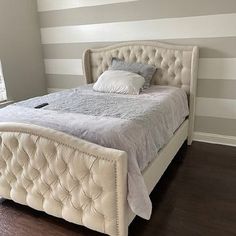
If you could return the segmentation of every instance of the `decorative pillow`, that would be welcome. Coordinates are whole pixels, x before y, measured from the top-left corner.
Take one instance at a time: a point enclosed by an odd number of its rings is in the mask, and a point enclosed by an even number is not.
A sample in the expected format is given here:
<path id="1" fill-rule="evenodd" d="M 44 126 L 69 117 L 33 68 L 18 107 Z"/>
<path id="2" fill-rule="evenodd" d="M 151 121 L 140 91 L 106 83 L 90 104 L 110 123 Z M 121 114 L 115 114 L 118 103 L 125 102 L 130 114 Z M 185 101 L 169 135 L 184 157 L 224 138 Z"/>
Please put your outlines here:
<path id="1" fill-rule="evenodd" d="M 145 78 L 145 82 L 143 87 L 144 89 L 150 87 L 150 83 L 153 76 L 156 71 L 157 68 L 151 65 L 139 63 L 128 63 L 122 60 L 115 58 L 114 59 L 113 57 L 111 67 L 110 65 L 109 70 L 120 70 L 132 72 L 140 75 Z"/>
<path id="2" fill-rule="evenodd" d="M 139 94 L 144 84 L 145 80 L 142 76 L 131 72 L 118 70 L 114 71 L 115 70 L 108 70 L 101 74 L 100 76 L 96 82 L 93 87 L 94 90 L 99 92 L 114 93 L 131 94 L 135 94 L 135 95 Z"/>

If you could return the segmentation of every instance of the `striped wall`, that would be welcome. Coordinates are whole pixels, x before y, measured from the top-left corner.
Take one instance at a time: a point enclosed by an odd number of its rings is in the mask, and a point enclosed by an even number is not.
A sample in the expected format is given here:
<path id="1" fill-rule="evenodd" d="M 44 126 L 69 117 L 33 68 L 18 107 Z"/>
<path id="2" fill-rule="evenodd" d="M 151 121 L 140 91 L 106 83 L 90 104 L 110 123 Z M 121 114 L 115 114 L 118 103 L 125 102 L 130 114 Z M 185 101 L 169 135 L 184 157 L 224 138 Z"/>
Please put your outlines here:
<path id="1" fill-rule="evenodd" d="M 236 145 L 236 25 L 236 0 L 214 0 L 214 5 L 211 0 L 95 0 L 38 0 L 38 7 L 41 29 L 41 36 L 47 80 L 48 91 L 52 92 L 63 89 L 78 86 L 85 83 L 81 63 L 82 54 L 85 48 L 105 46 L 117 42 L 133 40 L 156 40 L 187 45 L 200 45 L 200 60 L 198 84 L 195 135 L 195 139 L 210 141 L 219 142 Z"/>

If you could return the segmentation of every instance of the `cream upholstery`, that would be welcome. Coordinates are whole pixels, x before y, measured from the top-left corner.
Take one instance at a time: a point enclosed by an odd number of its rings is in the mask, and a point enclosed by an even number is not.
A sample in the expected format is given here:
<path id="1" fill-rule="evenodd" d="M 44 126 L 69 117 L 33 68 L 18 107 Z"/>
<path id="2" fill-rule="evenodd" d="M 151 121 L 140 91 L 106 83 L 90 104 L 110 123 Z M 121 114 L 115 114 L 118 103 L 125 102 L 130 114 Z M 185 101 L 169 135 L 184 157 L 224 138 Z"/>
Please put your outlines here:
<path id="1" fill-rule="evenodd" d="M 153 78 L 152 83 L 155 84 L 175 86 L 183 88 L 187 93 L 190 93 L 191 71 L 191 65 L 193 53 L 193 47 L 184 47 L 162 44 L 155 42 L 129 42 L 108 47 L 100 49 L 89 49 L 85 52 L 84 57 L 84 66 L 86 79 L 88 83 L 95 82 L 98 78 L 111 64 L 112 58 L 115 57 L 124 60 L 128 62 L 135 62 L 154 65 L 159 69 Z"/>
<path id="2" fill-rule="evenodd" d="M 122 151 L 106 148 L 51 129 L 31 125 L 12 123 L 0 123 L 0 196 L 48 213 L 74 223 L 114 236 L 128 236 L 128 217 L 133 218 L 127 204 L 127 154 Z M 175 134 L 170 142 L 159 154 L 160 166 L 157 161 L 150 167 L 150 171 L 146 169 L 144 175 L 147 185 L 150 190 L 159 179 L 185 139 L 188 127 L 188 142 L 191 143 L 194 123 L 195 98 L 198 63 L 198 47 L 168 45 L 155 42 L 134 42 L 116 45 L 105 48 L 85 51 L 83 61 L 84 72 L 88 83 L 94 82 L 103 71 L 107 69 L 113 56 L 132 62 L 134 61 L 153 64 L 162 69 L 154 76 L 153 84 L 164 84 L 181 87 L 189 94 L 190 113 L 189 120 L 184 123 Z"/>
<path id="3" fill-rule="evenodd" d="M 0 124 L 0 195 L 5 198 L 10 199 L 38 210 L 44 211 L 51 215 L 62 218 L 68 221 L 88 227 L 97 231 L 112 235 L 127 235 L 126 217 L 124 212 L 126 201 L 126 187 L 127 159 L 126 152 L 105 148 L 53 130 L 30 125 L 16 124 Z"/>
<path id="4" fill-rule="evenodd" d="M 198 48 L 191 46 L 183 46 L 160 43 L 156 41 L 137 41 L 133 42 L 128 42 L 102 48 L 98 49 L 88 49 L 84 52 L 83 63 L 84 72 L 87 83 L 94 83 L 98 78 L 111 64 L 112 58 L 115 57 L 130 62 L 135 62 L 154 65 L 159 68 L 153 77 L 151 83 L 159 85 L 167 85 L 179 87 L 185 90 L 189 97 L 190 112 L 189 119 L 189 126 L 188 143 L 191 144 L 193 135 L 194 123 L 195 103 L 198 63 Z"/>

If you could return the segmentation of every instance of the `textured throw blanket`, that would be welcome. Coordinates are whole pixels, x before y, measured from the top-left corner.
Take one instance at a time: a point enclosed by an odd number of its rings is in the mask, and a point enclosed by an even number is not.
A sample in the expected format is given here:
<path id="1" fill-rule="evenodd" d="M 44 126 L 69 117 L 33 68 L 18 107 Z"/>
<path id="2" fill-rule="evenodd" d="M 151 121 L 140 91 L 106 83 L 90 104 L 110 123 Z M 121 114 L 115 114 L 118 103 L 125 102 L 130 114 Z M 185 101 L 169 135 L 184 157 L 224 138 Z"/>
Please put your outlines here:
<path id="1" fill-rule="evenodd" d="M 0 122 L 18 122 L 39 125 L 61 131 L 100 145 L 107 147 L 126 151 L 128 155 L 128 200 L 130 207 L 134 213 L 146 219 L 150 218 L 152 206 L 141 172 L 157 156 L 157 152 L 169 141 L 175 131 L 184 120 L 188 113 L 187 97 L 184 91 L 178 88 L 163 86 L 153 86 L 143 92 L 139 95 L 129 95 L 111 94 L 94 92 L 91 85 L 87 85 L 78 88 L 31 99 L 11 105 L 0 110 Z M 50 104 L 40 109 L 34 109 L 34 107 L 43 103 Z"/>

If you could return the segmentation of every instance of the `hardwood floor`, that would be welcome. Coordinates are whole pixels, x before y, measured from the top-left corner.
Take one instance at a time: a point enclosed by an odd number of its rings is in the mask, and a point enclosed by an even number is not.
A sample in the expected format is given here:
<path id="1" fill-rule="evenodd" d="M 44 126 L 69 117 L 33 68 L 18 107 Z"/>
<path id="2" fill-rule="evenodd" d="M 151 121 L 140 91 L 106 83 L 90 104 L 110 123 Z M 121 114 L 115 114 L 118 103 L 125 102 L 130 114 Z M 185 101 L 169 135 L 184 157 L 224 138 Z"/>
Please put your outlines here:
<path id="1" fill-rule="evenodd" d="M 150 221 L 146 221 L 139 218 L 136 218 L 129 228 L 129 235 L 134 236 L 199 236 L 225 236 L 236 235 L 236 147 L 231 147 L 194 142 L 191 147 L 183 146 L 169 167 L 151 195 L 153 206 L 153 214 Z M 103 235 L 81 227 L 33 210 L 27 207 L 16 204 L 11 201 L 5 201 L 0 206 L 0 235 L 19 236 L 49 236 L 53 235 L 62 236 L 94 236 Z"/>

